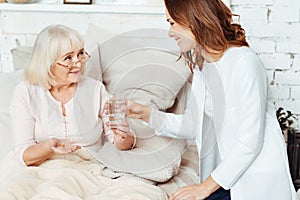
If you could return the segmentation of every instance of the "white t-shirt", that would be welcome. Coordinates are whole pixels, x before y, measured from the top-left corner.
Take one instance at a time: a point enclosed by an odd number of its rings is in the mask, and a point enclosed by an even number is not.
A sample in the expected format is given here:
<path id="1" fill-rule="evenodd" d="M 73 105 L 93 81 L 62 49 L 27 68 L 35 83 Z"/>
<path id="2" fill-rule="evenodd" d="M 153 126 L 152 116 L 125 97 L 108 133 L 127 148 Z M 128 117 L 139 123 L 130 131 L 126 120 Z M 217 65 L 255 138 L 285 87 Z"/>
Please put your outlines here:
<path id="1" fill-rule="evenodd" d="M 105 103 L 110 96 L 106 91 L 104 85 L 100 82 L 90 78 L 85 77 L 77 84 L 77 88 L 73 98 L 64 105 L 67 116 L 63 116 L 61 103 L 54 98 L 49 91 L 37 85 L 32 85 L 25 81 L 22 82 L 16 86 L 10 108 L 14 139 L 15 141 L 15 152 L 20 163 L 25 165 L 23 158 L 24 151 L 30 146 L 47 140 L 50 138 L 65 139 L 69 139 L 82 147 L 86 147 L 93 151 L 97 151 L 102 145 L 102 134 L 104 131 L 103 115 L 102 115 Z M 112 142 L 113 136 L 111 133 L 107 132 L 107 139 Z"/>

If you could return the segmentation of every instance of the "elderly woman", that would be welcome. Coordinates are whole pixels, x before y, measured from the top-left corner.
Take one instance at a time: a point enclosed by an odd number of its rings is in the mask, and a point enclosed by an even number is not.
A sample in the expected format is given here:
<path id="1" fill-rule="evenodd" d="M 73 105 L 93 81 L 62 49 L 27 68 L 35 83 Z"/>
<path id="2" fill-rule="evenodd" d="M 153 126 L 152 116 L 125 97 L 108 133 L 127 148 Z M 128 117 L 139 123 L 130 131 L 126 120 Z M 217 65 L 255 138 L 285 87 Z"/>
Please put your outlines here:
<path id="1" fill-rule="evenodd" d="M 106 139 L 116 144 L 117 148 L 123 150 L 132 148 L 134 141 L 134 137 L 129 132 L 128 124 L 124 124 L 111 135 L 112 131 L 104 125 L 103 120 L 107 118 L 103 114 L 105 103 L 110 97 L 102 83 L 84 76 L 83 75 L 85 63 L 89 57 L 88 53 L 84 50 L 84 43 L 82 37 L 75 31 L 67 27 L 60 25 L 56 25 L 47 27 L 40 32 L 36 40 L 32 56 L 25 71 L 25 81 L 16 86 L 10 108 L 15 145 L 15 152 L 21 164 L 29 166 L 34 165 L 39 165 L 52 156 L 56 154 L 67 154 L 75 151 L 82 147 L 85 147 L 92 151 L 96 151 L 102 146 L 103 140 L 102 133 L 105 132 Z"/>

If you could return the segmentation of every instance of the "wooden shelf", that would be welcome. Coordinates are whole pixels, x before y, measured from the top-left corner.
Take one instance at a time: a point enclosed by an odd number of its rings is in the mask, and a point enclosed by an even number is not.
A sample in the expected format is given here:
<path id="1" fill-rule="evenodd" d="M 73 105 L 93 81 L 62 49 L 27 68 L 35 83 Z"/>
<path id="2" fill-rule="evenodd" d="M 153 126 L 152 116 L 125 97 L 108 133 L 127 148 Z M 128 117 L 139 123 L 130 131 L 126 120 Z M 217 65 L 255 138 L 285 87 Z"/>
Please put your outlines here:
<path id="1" fill-rule="evenodd" d="M 156 14 L 160 15 L 166 13 L 163 7 L 146 6 L 134 5 L 136 6 L 124 5 L 108 5 L 92 4 L 88 5 L 78 4 L 42 4 L 40 3 L 24 4 L 1 3 L 0 4 L 0 11 L 9 11 L 38 12 L 61 12 L 84 13 L 121 13 L 144 14 Z"/>

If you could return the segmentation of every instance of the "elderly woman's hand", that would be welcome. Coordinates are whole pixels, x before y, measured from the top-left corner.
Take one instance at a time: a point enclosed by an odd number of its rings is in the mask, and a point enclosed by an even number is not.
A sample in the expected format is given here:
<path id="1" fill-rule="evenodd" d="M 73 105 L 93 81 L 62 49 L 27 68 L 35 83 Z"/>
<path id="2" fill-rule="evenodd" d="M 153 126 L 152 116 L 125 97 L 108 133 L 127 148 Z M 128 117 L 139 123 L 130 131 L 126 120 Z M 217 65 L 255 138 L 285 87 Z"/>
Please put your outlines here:
<path id="1" fill-rule="evenodd" d="M 129 118 L 140 119 L 146 122 L 148 122 L 150 117 L 151 112 L 151 108 L 147 106 L 140 104 L 131 100 L 128 100 L 127 103 L 127 117 Z"/>
<path id="2" fill-rule="evenodd" d="M 53 151 L 53 153 L 60 154 L 62 155 L 72 153 L 77 150 L 81 148 L 81 147 L 72 143 L 67 140 L 61 140 L 54 138 L 52 138 L 47 141 L 47 142 L 49 149 Z"/>
<path id="3" fill-rule="evenodd" d="M 121 150 L 128 150 L 132 149 L 135 145 L 135 138 L 134 134 L 130 130 L 128 122 L 126 121 L 118 126 L 118 128 L 113 130 L 114 134 L 114 142 L 117 148 Z"/>

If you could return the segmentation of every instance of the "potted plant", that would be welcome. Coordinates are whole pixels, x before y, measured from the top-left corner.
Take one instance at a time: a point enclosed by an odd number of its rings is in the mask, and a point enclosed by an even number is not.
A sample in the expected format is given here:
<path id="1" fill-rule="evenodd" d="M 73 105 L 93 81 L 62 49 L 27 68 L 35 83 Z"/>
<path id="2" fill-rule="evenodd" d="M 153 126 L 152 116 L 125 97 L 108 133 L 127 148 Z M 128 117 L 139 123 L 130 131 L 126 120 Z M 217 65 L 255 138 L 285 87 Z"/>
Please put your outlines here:
<path id="1" fill-rule="evenodd" d="M 297 120 L 296 116 L 292 112 L 288 110 L 286 111 L 281 107 L 279 107 L 276 111 L 276 113 L 277 119 L 280 125 L 282 131 L 285 137 L 286 140 L 286 142 L 289 135 L 295 135 L 296 130 L 295 129 L 292 125 L 293 125 L 295 119 L 296 120 Z"/>
<path id="2" fill-rule="evenodd" d="M 277 118 L 283 133 L 285 137 L 285 141 L 287 142 L 287 150 L 289 162 L 290 170 L 293 182 L 296 190 L 300 189 L 300 131 L 295 129 L 292 125 L 293 125 L 295 120 L 297 120 L 297 118 L 295 114 L 288 110 L 287 111 L 285 110 L 281 107 L 279 107 L 276 112 Z"/>

